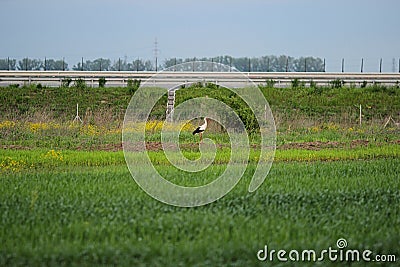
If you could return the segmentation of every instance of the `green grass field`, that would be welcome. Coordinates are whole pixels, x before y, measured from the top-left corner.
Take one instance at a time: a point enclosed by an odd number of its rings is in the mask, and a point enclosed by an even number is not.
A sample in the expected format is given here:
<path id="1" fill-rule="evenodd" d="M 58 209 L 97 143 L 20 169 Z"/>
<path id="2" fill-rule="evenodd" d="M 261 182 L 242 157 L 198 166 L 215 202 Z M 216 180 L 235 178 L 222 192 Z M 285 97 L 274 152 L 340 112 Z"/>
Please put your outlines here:
<path id="1" fill-rule="evenodd" d="M 313 90 L 308 88 L 290 89 L 262 88 L 271 98 L 271 108 L 277 115 L 277 149 L 270 173 L 259 189 L 251 194 L 247 190 L 259 156 L 257 135 L 251 137 L 252 148 L 245 173 L 237 186 L 226 196 L 208 205 L 192 208 L 182 208 L 166 205 L 151 198 L 139 187 L 129 173 L 121 147 L 121 111 L 128 98 L 126 89 L 87 89 L 79 95 L 73 93 L 74 88 L 57 90 L 45 88 L 52 105 L 46 118 L 44 111 L 46 93 L 36 88 L 20 88 L 16 91 L 2 87 L 0 94 L 2 103 L 0 121 L 0 266 L 272 266 L 296 266 L 303 264 L 310 266 L 398 266 L 400 259 L 400 130 L 392 124 L 382 127 L 388 114 L 395 118 L 400 106 L 399 89 L 354 88 Z M 397 262 L 376 263 L 338 261 L 308 262 L 258 261 L 257 252 L 266 245 L 271 249 L 322 251 L 330 247 L 335 248 L 338 238 L 345 238 L 348 243 L 347 249 L 370 250 L 376 255 L 394 255 Z M 172 166 L 158 146 L 160 135 L 152 125 L 146 140 L 152 145 L 148 154 L 160 172 L 177 184 L 200 185 L 212 180 L 224 171 L 230 155 L 229 141 L 224 134 L 214 132 L 207 135 L 219 144 L 215 163 L 199 174 L 186 174 Z M 90 95 L 92 102 L 91 111 L 82 115 L 85 121 L 83 125 L 70 124 L 75 114 L 69 115 L 69 105 L 83 95 Z M 183 132 L 181 140 L 186 157 L 195 158 L 200 154 L 195 137 Z M 362 126 L 357 125 L 357 116 L 343 108 L 361 101 L 364 106 L 372 105 L 366 112 Z M 204 88 L 194 93 L 200 95 L 203 89 L 211 97 L 219 92 Z M 182 102 L 190 93 L 184 90 L 180 95 Z M 138 155 L 137 168 L 144 168 Z"/>

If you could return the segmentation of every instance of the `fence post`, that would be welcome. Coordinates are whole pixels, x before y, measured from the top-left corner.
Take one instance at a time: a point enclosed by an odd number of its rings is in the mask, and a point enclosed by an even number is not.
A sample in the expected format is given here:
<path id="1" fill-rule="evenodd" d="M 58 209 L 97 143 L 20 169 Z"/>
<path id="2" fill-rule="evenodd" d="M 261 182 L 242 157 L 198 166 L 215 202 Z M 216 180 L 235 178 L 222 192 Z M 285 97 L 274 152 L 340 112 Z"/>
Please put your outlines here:
<path id="1" fill-rule="evenodd" d="M 380 60 L 380 64 L 379 71 L 381 74 L 382 70 L 382 57 Z"/>
<path id="2" fill-rule="evenodd" d="M 363 73 L 363 65 L 364 61 L 362 57 L 361 64 L 361 73 Z"/>
<path id="3" fill-rule="evenodd" d="M 286 61 L 286 72 L 288 72 L 288 67 L 289 59 L 287 56 Z"/>
<path id="4" fill-rule="evenodd" d="M 326 62 L 324 57 L 323 66 L 323 72 L 326 72 Z"/>
<path id="5" fill-rule="evenodd" d="M 341 70 L 343 74 L 344 71 L 344 58 L 342 58 L 342 65 Z"/>
<path id="6" fill-rule="evenodd" d="M 307 72 L 307 60 L 305 57 L 304 62 L 305 68 L 305 72 Z"/>
<path id="7" fill-rule="evenodd" d="M 63 56 L 62 65 L 62 70 L 65 71 L 65 64 L 64 66 L 65 62 L 65 58 Z"/>
<path id="8" fill-rule="evenodd" d="M 10 71 L 10 65 L 9 58 L 8 56 L 7 61 L 8 71 Z"/>
<path id="9" fill-rule="evenodd" d="M 81 63 L 81 71 L 83 71 L 83 58 L 82 56 Z"/>

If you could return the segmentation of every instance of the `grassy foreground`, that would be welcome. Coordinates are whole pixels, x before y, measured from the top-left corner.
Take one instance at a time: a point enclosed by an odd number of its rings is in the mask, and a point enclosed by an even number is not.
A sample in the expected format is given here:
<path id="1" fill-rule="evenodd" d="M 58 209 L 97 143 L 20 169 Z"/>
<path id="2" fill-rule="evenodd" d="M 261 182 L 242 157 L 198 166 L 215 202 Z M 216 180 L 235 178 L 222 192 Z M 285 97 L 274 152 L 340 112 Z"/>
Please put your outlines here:
<path id="1" fill-rule="evenodd" d="M 40 266 L 47 265 L 68 265 L 181 266 L 265 266 L 265 262 L 259 262 L 255 254 L 266 245 L 276 249 L 314 249 L 318 251 L 335 246 L 337 238 L 345 238 L 352 249 L 369 249 L 376 254 L 393 254 L 400 258 L 400 183 L 398 176 L 400 169 L 400 158 L 374 160 L 301 163 L 295 162 L 274 164 L 270 174 L 259 190 L 251 194 L 246 191 L 252 169 L 252 164 L 237 187 L 222 199 L 209 205 L 196 208 L 177 208 L 160 203 L 145 194 L 131 178 L 126 166 L 118 164 L 106 167 L 75 167 L 62 166 L 23 171 L 16 173 L 3 173 L 1 177 L 0 198 L 1 224 L 0 231 L 0 265 Z M 216 175 L 224 166 L 213 166 L 205 175 Z M 334 264 L 327 261 L 324 265 Z"/>
<path id="2" fill-rule="evenodd" d="M 349 244 L 346 249 L 371 250 L 375 255 L 393 255 L 397 262 L 374 263 L 370 265 L 397 266 L 400 261 L 400 129 L 391 122 L 383 127 L 389 116 L 399 122 L 400 94 L 399 88 L 387 88 L 379 86 L 365 88 L 260 88 L 269 100 L 277 127 L 277 149 L 270 173 L 260 188 L 251 194 L 247 190 L 259 156 L 259 137 L 251 136 L 251 149 L 246 171 L 239 183 L 229 194 L 212 204 L 194 208 L 179 208 L 160 203 L 143 192 L 132 178 L 127 168 L 121 147 L 121 127 L 124 111 L 131 97 L 127 88 L 47 88 L 29 87 L 0 89 L 0 230 L 0 266 L 272 266 L 296 266 L 304 264 L 310 266 L 366 266 L 366 262 L 329 261 L 326 257 L 324 262 L 281 262 L 277 260 L 262 262 L 257 259 L 257 252 L 267 244 L 269 249 L 302 250 L 312 249 L 319 252 L 330 247 L 335 249 L 338 238 L 345 238 Z M 150 149 L 148 153 L 159 172 L 178 184 L 200 185 L 222 174 L 230 157 L 229 141 L 223 134 L 211 131 L 206 134 L 219 145 L 214 164 L 199 174 L 186 174 L 172 167 L 160 149 L 160 116 L 165 113 L 165 103 L 154 108 L 154 118 L 146 124 L 147 138 Z M 241 109 L 240 103 L 232 96 L 211 88 L 186 88 L 177 92 L 177 104 L 193 96 L 207 96 L 220 99 Z M 192 159 L 199 156 L 199 147 L 188 129 L 180 138 L 185 156 Z M 76 102 L 80 103 L 83 124 L 72 123 Z M 363 125 L 358 125 L 359 103 L 363 106 Z M 139 153 L 135 168 L 144 168 Z"/>

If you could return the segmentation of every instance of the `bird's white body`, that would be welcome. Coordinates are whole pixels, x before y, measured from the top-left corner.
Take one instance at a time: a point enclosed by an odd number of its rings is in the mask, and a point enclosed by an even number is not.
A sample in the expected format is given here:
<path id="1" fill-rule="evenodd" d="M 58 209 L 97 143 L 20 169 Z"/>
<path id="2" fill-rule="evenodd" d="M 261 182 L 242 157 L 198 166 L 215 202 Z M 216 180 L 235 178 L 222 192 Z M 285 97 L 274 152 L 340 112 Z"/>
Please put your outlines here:
<path id="1" fill-rule="evenodd" d="M 205 131 L 207 127 L 207 120 L 208 119 L 204 118 L 204 125 L 203 123 L 200 127 L 199 125 L 199 130 L 201 131 Z"/>
<path id="2" fill-rule="evenodd" d="M 197 134 L 198 133 L 199 133 L 200 139 L 200 143 L 202 140 L 202 136 L 203 132 L 207 129 L 207 122 L 208 118 L 205 117 L 204 120 L 204 124 L 203 124 L 197 128 L 195 129 L 197 130 L 193 131 L 193 135 Z"/>

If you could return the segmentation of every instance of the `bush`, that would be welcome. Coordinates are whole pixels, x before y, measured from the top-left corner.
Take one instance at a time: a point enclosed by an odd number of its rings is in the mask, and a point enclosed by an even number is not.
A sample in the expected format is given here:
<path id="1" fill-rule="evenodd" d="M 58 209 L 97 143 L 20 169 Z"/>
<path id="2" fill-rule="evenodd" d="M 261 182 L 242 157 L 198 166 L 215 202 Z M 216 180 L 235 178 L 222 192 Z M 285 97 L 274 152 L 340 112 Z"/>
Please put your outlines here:
<path id="1" fill-rule="evenodd" d="M 101 79 L 100 77 L 98 81 L 99 83 L 99 87 L 101 88 L 105 87 L 106 82 L 107 82 L 105 78 L 106 77 L 101 77 Z"/>
<path id="2" fill-rule="evenodd" d="M 296 79 L 291 80 L 291 84 L 292 88 L 296 88 L 303 87 L 305 86 L 305 82 L 300 81 L 298 78 L 294 78 Z"/>
<path id="3" fill-rule="evenodd" d="M 363 81 L 360 86 L 362 88 L 366 88 L 367 84 L 367 81 Z"/>
<path id="4" fill-rule="evenodd" d="M 128 79 L 127 83 L 127 87 L 130 94 L 134 94 L 140 86 L 141 82 L 142 81 L 137 79 L 131 80 L 133 79 Z"/>
<path id="5" fill-rule="evenodd" d="M 309 87 L 312 88 L 317 88 L 317 85 L 315 81 L 311 80 L 310 79 L 310 83 Z"/>
<path id="6" fill-rule="evenodd" d="M 61 87 L 66 87 L 64 88 L 68 87 L 69 87 L 69 86 L 72 81 L 72 79 L 70 78 L 64 78 L 61 82 Z"/>
<path id="7" fill-rule="evenodd" d="M 341 88 L 343 87 L 345 83 L 344 81 L 339 79 L 335 79 L 335 80 L 329 82 L 329 84 L 330 84 L 332 88 Z"/>
<path id="8" fill-rule="evenodd" d="M 81 89 L 85 89 L 86 87 L 86 83 L 84 79 L 80 78 L 79 78 L 75 80 L 74 85 L 76 88 Z"/>
<path id="9" fill-rule="evenodd" d="M 273 88 L 276 83 L 277 82 L 272 79 L 269 80 L 267 80 L 266 83 L 267 88 Z"/>
<path id="10" fill-rule="evenodd" d="M 216 84 L 211 82 L 207 82 L 205 87 L 211 89 L 218 89 L 219 87 L 220 86 Z"/>

